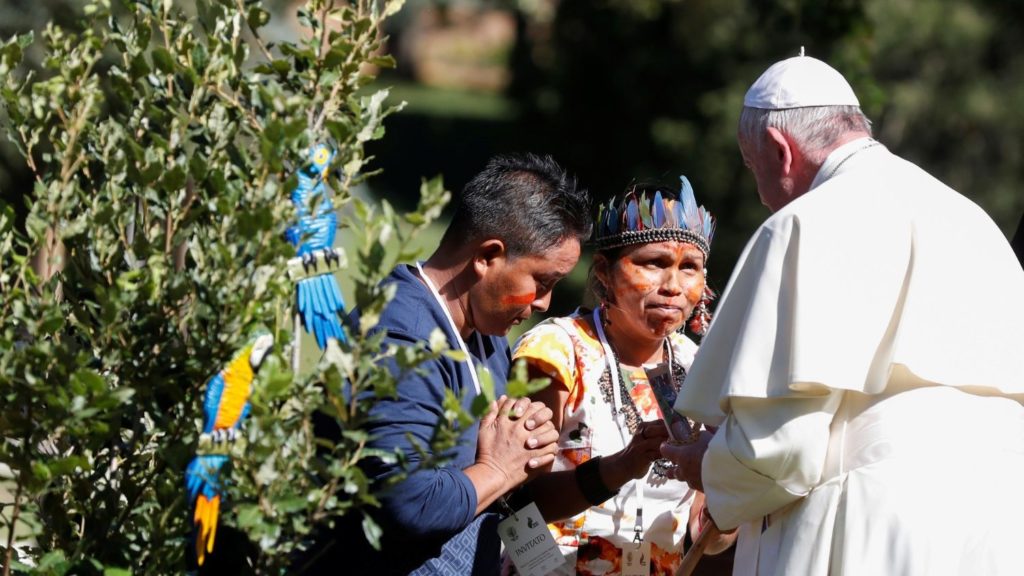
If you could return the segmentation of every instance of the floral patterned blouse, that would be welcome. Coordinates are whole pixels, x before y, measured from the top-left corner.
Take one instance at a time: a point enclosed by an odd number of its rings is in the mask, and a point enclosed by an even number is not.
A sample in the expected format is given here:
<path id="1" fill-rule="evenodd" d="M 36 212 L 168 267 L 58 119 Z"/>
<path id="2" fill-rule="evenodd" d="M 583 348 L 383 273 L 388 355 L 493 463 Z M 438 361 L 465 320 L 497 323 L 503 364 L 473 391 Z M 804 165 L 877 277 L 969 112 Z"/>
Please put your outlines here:
<path id="1" fill-rule="evenodd" d="M 569 394 L 564 413 L 558 453 L 552 470 L 571 469 L 595 456 L 610 455 L 622 450 L 633 434 L 628 430 L 620 431 L 613 414 L 612 386 L 601 342 L 588 321 L 591 315 L 579 309 L 568 317 L 548 319 L 524 334 L 516 344 L 514 358 L 525 358 L 531 366 L 551 376 L 554 385 L 567 386 Z M 643 499 L 644 539 L 652 543 L 651 574 L 674 575 L 681 560 L 682 547 L 694 493 L 686 483 L 664 477 L 653 465 L 647 476 L 624 485 L 616 496 L 569 519 L 548 525 L 563 554 L 569 559 L 566 574 L 574 564 L 576 575 L 620 575 L 621 546 L 633 541 L 637 501 L 636 482 L 644 481 Z M 635 418 L 648 422 L 662 417 L 643 369 L 628 375 L 633 385 L 629 392 L 636 409 L 625 407 L 629 428 L 635 428 Z M 670 338 L 678 383 L 692 363 L 698 346 L 684 336 L 673 332 Z"/>

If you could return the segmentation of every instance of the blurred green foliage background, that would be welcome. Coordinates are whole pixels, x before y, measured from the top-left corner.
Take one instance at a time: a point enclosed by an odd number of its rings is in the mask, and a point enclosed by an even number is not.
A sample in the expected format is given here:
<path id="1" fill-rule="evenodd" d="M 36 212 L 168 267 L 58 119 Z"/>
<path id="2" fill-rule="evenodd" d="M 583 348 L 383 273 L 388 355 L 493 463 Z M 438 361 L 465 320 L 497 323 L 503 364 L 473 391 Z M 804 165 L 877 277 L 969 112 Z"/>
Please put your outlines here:
<path id="1" fill-rule="evenodd" d="M 399 68 L 383 73 L 379 85 L 393 87 L 392 99 L 408 101 L 406 110 L 387 119 L 387 136 L 368 147 L 382 173 L 371 180 L 366 193 L 408 208 L 416 203 L 421 177 L 442 174 L 449 189 L 458 190 L 494 153 L 521 149 L 553 154 L 601 200 L 636 180 L 661 180 L 674 185 L 680 173 L 690 177 L 698 197 L 720 219 L 709 267 L 711 285 L 721 291 L 747 238 L 768 213 L 758 202 L 753 179 L 744 169 L 733 137 L 745 89 L 766 67 L 805 48 L 808 54 L 828 61 L 850 79 L 880 139 L 888 148 L 920 165 L 982 206 L 1009 236 L 1024 211 L 1022 141 L 1024 129 L 1024 61 L 1016 56 L 1024 49 L 1024 3 L 989 0 L 510 0 L 500 1 L 410 0 L 386 31 Z M 70 0 L 7 0 L 0 3 L 0 31 L 5 35 L 76 16 L 77 2 Z M 0 147 L 0 198 L 16 207 L 29 179 L 5 144 Z M 567 313 L 581 301 L 586 271 L 586 259 L 570 279 L 558 285 L 550 314 Z M 267 0 L 266 5 L 283 14 L 294 14 L 296 1 Z M 430 247 L 436 238 L 425 236 L 419 242 Z"/>

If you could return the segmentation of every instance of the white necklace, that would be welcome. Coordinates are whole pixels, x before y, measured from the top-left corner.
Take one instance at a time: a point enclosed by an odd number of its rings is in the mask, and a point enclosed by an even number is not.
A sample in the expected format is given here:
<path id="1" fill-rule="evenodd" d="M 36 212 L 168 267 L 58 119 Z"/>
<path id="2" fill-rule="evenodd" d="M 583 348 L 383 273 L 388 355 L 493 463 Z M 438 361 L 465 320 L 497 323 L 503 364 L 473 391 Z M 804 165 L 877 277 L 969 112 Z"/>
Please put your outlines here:
<path id="1" fill-rule="evenodd" d="M 457 340 L 458 347 L 465 355 L 472 381 L 474 385 L 476 393 L 479 397 L 482 391 L 473 358 L 464 340 L 461 336 L 460 331 L 453 319 L 447 305 L 441 296 L 438 290 L 432 281 L 426 274 L 419 262 L 415 264 L 421 278 L 427 286 L 436 301 L 441 308 Z M 480 359 L 483 360 L 486 356 L 483 341 L 479 331 L 474 330 Z M 487 371 L 486 365 L 480 369 Z"/>

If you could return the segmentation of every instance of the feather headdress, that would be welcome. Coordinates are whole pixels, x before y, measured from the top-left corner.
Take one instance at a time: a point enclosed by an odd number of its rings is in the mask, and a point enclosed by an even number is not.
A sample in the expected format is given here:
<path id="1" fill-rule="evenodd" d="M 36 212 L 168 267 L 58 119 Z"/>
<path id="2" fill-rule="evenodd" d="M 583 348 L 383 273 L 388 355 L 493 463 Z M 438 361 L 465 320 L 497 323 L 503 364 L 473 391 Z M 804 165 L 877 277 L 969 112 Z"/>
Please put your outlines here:
<path id="1" fill-rule="evenodd" d="M 657 190 L 638 192 L 634 187 L 622 195 L 618 195 L 599 207 L 593 244 L 599 251 L 635 244 L 676 240 L 695 244 L 708 258 L 715 227 L 715 218 L 702 206 L 698 206 L 691 184 L 685 176 L 680 176 L 681 188 L 677 195 L 670 191 Z"/>

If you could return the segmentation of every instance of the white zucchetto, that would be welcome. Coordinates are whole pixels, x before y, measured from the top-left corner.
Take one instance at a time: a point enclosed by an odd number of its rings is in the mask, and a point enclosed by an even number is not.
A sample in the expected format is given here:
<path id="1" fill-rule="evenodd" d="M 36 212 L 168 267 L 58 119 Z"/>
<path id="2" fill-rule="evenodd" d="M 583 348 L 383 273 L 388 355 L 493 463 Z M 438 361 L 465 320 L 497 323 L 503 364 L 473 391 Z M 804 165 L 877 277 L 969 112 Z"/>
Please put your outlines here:
<path id="1" fill-rule="evenodd" d="M 846 79 L 837 71 L 824 62 L 815 58 L 801 55 L 777 62 L 765 71 L 754 83 L 747 92 L 744 99 L 744 107 L 773 110 L 823 106 L 859 106 L 859 101 Z"/>

